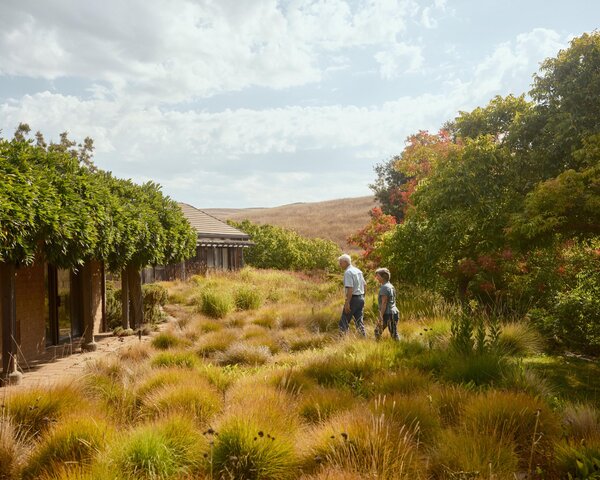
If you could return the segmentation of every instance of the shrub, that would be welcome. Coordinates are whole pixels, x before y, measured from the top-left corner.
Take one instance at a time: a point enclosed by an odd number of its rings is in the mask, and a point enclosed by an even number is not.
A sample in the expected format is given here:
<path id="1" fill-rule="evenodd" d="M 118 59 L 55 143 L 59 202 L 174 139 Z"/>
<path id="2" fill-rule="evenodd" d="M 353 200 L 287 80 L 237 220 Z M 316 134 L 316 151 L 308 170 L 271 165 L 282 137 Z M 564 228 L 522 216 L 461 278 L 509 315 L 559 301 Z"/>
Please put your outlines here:
<path id="1" fill-rule="evenodd" d="M 260 293 L 256 289 L 249 287 L 242 287 L 237 290 L 234 295 L 234 301 L 235 305 L 238 310 L 255 310 L 259 308 L 262 304 L 262 299 Z"/>
<path id="2" fill-rule="evenodd" d="M 109 452 L 109 461 L 116 467 L 118 472 L 127 478 L 152 479 L 180 477 L 196 473 L 201 469 L 203 462 L 203 453 L 207 448 L 207 440 L 194 427 L 192 423 L 186 417 L 171 417 L 152 424 L 145 425 L 131 432 L 127 437 L 114 443 Z"/>
<path id="3" fill-rule="evenodd" d="M 116 289 L 110 282 L 106 282 L 106 295 L 105 299 L 106 305 L 106 317 L 107 325 L 110 330 L 122 325 L 122 314 L 121 291 L 120 289 Z"/>
<path id="4" fill-rule="evenodd" d="M 591 480 L 597 479 L 600 471 L 600 439 L 596 438 L 589 441 L 577 443 L 568 443 L 564 442 L 558 445 L 556 453 L 556 465 L 560 478 Z"/>
<path id="5" fill-rule="evenodd" d="M 167 332 L 162 332 L 153 338 L 151 343 L 153 347 L 162 350 L 166 350 L 171 348 L 176 347 L 182 344 L 182 340 L 176 336 L 171 333 Z"/>
<path id="6" fill-rule="evenodd" d="M 358 472 L 366 476 L 384 480 L 418 478 L 418 472 L 424 468 L 420 463 L 414 440 L 413 431 L 406 427 L 398 428 L 387 421 L 385 415 L 375 415 L 364 410 L 364 407 L 358 407 L 352 410 L 341 413 L 327 420 L 305 436 L 307 444 L 305 448 L 304 460 L 305 468 L 314 470 L 321 465 Z"/>
<path id="7" fill-rule="evenodd" d="M 17 434 L 29 437 L 37 437 L 42 434 L 54 423 L 58 421 L 61 417 L 82 405 L 80 394 L 73 386 L 60 386 L 47 389 L 37 388 L 8 394 L 6 406 L 8 416 L 17 430 Z"/>
<path id="8" fill-rule="evenodd" d="M 172 413 L 176 413 L 188 415 L 200 424 L 205 423 L 221 409 L 221 398 L 216 389 L 209 384 L 208 381 L 198 378 L 194 378 L 192 382 L 188 380 L 185 384 L 171 385 L 167 385 L 162 388 L 157 389 L 146 395 L 143 400 L 143 411 L 151 415 L 156 416 Z"/>
<path id="9" fill-rule="evenodd" d="M 17 478 L 17 473 L 20 469 L 22 464 L 28 453 L 22 440 L 19 436 L 10 419 L 0 416 L 0 479 L 4 479 L 9 480 Z"/>
<path id="10" fill-rule="evenodd" d="M 514 442 L 516 447 L 515 451 L 521 461 L 522 466 L 526 465 L 533 447 L 535 463 L 544 464 L 552 458 L 552 448 L 560 433 L 560 423 L 549 407 L 540 400 L 525 394 L 511 392 L 491 391 L 472 397 L 465 406 L 464 421 L 469 431 L 478 432 L 484 435 L 494 436 L 497 440 Z M 532 446 L 534 435 L 540 436 L 536 443 Z"/>
<path id="11" fill-rule="evenodd" d="M 305 420 L 312 423 L 318 423 L 326 419 L 339 412 L 352 409 L 356 405 L 356 400 L 350 392 L 343 390 L 319 387 L 316 387 L 301 397 L 299 405 L 299 412 L 301 417 Z"/>
<path id="12" fill-rule="evenodd" d="M 264 426 L 258 424 L 251 419 L 229 418 L 219 429 L 212 456 L 212 462 L 213 472 L 220 478 L 236 478 L 249 480 L 260 479 L 283 480 L 297 478 L 298 474 L 297 460 L 295 456 L 292 442 L 289 438 L 278 434 L 274 435 Z"/>
<path id="13" fill-rule="evenodd" d="M 198 363 L 198 359 L 192 352 L 161 352 L 152 359 L 151 364 L 154 367 L 179 367 L 193 369 Z"/>
<path id="14" fill-rule="evenodd" d="M 503 325 L 499 338 L 498 348 L 502 352 L 508 355 L 521 356 L 535 355 L 541 352 L 543 347 L 543 339 L 537 330 L 530 325 L 520 322 L 513 322 Z"/>
<path id="15" fill-rule="evenodd" d="M 510 442 L 487 435 L 473 432 L 447 430 L 442 433 L 433 454 L 430 469 L 433 478 L 440 479 L 473 478 L 492 478 L 500 480 L 512 480 L 518 469 L 518 459 Z"/>
<path id="16" fill-rule="evenodd" d="M 143 301 L 144 317 L 144 321 L 148 323 L 158 323 L 164 320 L 164 314 L 161 307 L 165 305 L 168 299 L 168 292 L 166 288 L 158 284 L 146 284 L 142 286 Z"/>
<path id="17" fill-rule="evenodd" d="M 45 436 L 37 446 L 31 456 L 23 473 L 24 478 L 37 478 L 43 473 L 50 474 L 58 467 L 66 463 L 74 463 L 80 465 L 89 465 L 99 450 L 110 439 L 114 432 L 108 425 L 101 421 L 87 417 L 69 419 L 62 422 L 49 435 Z"/>
<path id="18" fill-rule="evenodd" d="M 229 296 L 223 293 L 209 290 L 204 290 L 201 295 L 200 300 L 200 311 L 207 316 L 214 318 L 223 318 L 233 310 L 233 304 Z"/>
<path id="19" fill-rule="evenodd" d="M 226 351 L 218 353 L 217 360 L 221 365 L 234 365 L 238 364 L 245 365 L 261 365 L 269 361 L 271 357 L 271 353 L 268 347 L 262 346 L 255 346 L 239 342 L 232 344 Z"/>

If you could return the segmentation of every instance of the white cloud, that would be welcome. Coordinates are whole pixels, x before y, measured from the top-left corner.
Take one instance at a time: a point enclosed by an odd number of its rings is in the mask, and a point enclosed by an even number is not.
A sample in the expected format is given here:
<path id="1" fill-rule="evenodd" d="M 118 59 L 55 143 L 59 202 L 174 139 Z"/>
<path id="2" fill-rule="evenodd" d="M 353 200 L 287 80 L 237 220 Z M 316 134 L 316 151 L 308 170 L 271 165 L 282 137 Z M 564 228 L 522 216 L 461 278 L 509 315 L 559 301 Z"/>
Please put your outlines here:
<path id="1" fill-rule="evenodd" d="M 272 88 L 286 88 L 320 81 L 323 71 L 341 51 L 355 46 L 384 45 L 393 41 L 405 32 L 407 20 L 418 13 L 420 7 L 412 0 L 362 0 L 355 2 L 340 0 L 294 0 L 283 3 L 272 0 L 241 1 L 237 0 L 201 1 L 138 0 L 134 1 L 106 0 L 101 4 L 67 0 L 54 1 L 51 8 L 43 9 L 33 0 L 25 0 L 18 2 L 1 2 L 0 12 L 0 73 L 50 79 L 78 76 L 99 85 L 109 85 L 109 90 L 95 89 L 96 94 L 115 95 L 148 103 L 187 101 L 225 91 L 236 91 L 254 85 Z"/>
<path id="2" fill-rule="evenodd" d="M 387 50 L 378 52 L 375 56 L 376 61 L 379 63 L 380 67 L 379 71 L 382 78 L 388 80 L 396 78 L 400 76 L 404 73 L 416 73 L 422 70 L 424 63 L 424 59 L 421 47 L 409 45 L 402 43 L 395 43 Z"/>

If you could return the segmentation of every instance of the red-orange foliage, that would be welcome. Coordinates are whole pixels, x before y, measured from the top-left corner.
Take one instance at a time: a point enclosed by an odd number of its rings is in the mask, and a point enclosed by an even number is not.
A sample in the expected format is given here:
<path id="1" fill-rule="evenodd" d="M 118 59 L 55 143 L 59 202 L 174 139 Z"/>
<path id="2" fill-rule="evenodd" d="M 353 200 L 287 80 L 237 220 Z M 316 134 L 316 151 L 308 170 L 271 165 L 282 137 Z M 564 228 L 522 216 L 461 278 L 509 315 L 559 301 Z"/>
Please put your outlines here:
<path id="1" fill-rule="evenodd" d="M 394 228 L 397 223 L 395 216 L 383 214 L 381 207 L 375 207 L 369 212 L 370 218 L 370 222 L 362 229 L 348 239 L 348 243 L 358 246 L 363 250 L 362 256 L 367 262 L 375 264 L 378 260 L 374 255 L 374 249 L 376 244 L 384 234 Z"/>

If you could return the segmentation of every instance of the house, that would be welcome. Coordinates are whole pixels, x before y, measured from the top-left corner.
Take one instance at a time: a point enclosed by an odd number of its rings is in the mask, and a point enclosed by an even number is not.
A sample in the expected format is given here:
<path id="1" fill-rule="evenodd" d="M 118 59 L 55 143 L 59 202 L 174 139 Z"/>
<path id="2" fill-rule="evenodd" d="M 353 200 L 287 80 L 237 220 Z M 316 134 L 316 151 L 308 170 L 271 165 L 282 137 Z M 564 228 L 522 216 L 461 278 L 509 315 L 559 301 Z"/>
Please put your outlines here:
<path id="1" fill-rule="evenodd" d="M 192 258 L 176 264 L 161 266 L 149 267 L 143 270 L 142 279 L 144 283 L 177 279 L 184 279 L 191 275 L 204 273 L 209 270 L 238 270 L 244 266 L 244 249 L 252 246 L 253 244 L 249 235 L 209 214 L 186 203 L 178 203 L 185 217 L 197 233 L 196 255 Z"/>
<path id="2" fill-rule="evenodd" d="M 30 266 L 21 266 L 0 262 L 0 340 L 3 372 L 12 372 L 16 376 L 20 375 L 15 365 L 27 368 L 28 362 L 46 352 L 59 349 L 59 353 L 67 347 L 71 350 L 74 343 L 80 345 L 82 349 L 95 350 L 94 336 L 105 329 L 105 284 L 104 267 L 101 261 L 88 261 L 76 270 L 58 268 L 38 258 Z"/>

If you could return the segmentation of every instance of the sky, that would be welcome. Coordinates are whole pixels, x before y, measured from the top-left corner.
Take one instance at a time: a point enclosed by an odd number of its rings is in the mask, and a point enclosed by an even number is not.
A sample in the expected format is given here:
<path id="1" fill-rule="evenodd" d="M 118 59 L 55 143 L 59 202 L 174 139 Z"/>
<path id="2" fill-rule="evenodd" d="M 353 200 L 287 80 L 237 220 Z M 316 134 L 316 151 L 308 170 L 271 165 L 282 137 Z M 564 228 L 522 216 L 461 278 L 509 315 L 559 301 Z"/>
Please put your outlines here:
<path id="1" fill-rule="evenodd" d="M 0 0 L 0 135 L 10 138 L 19 122 L 25 122 L 51 140 L 58 140 L 59 132 L 68 131 L 72 140 L 95 139 L 95 163 L 101 168 L 138 182 L 154 180 L 173 198 L 200 207 L 261 207 L 369 195 L 375 165 L 401 153 L 407 136 L 420 130 L 435 130 L 462 111 L 485 105 L 493 96 L 526 93 L 541 61 L 568 46 L 570 39 L 598 28 L 600 2 L 593 0 L 257 0 L 107 0 L 100 2 L 75 0 Z"/>

